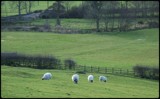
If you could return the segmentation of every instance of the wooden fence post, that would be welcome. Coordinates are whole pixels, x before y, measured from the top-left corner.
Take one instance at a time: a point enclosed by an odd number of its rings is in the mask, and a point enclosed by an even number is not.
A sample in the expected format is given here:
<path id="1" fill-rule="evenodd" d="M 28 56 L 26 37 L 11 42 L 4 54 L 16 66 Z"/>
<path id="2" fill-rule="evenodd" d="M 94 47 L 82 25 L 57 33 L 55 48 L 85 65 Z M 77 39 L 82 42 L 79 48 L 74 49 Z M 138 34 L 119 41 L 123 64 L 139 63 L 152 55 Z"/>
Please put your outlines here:
<path id="1" fill-rule="evenodd" d="M 114 68 L 112 68 L 112 75 L 114 72 Z"/>
<path id="2" fill-rule="evenodd" d="M 84 66 L 84 73 L 86 70 L 86 66 Z"/>
<path id="3" fill-rule="evenodd" d="M 98 68 L 98 74 L 99 72 L 99 66 Z"/>
<path id="4" fill-rule="evenodd" d="M 105 67 L 105 73 L 107 73 L 107 67 Z"/>
<path id="5" fill-rule="evenodd" d="M 127 68 L 127 76 L 129 72 Z"/>
<path id="6" fill-rule="evenodd" d="M 75 66 L 73 68 L 75 71 Z"/>
<path id="7" fill-rule="evenodd" d="M 92 71 L 92 65 L 91 67 L 91 73 Z"/>
<path id="8" fill-rule="evenodd" d="M 136 74 L 135 70 L 133 70 L 134 74 L 135 77 L 136 75 Z"/>
<path id="9" fill-rule="evenodd" d="M 62 64 L 59 64 L 58 69 L 61 70 L 61 68 Z"/>
<path id="10" fill-rule="evenodd" d="M 120 67 L 120 75 L 122 73 L 122 69 Z"/>

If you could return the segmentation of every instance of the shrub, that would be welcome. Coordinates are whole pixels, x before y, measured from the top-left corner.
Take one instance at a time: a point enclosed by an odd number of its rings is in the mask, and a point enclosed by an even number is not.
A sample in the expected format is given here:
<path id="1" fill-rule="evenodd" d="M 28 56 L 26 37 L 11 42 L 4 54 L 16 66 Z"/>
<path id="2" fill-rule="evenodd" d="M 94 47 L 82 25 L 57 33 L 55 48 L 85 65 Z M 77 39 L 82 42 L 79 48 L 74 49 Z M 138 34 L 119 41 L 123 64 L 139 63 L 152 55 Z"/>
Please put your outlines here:
<path id="1" fill-rule="evenodd" d="M 145 23 L 141 20 L 142 21 L 138 21 L 138 24 L 143 24 Z"/>
<path id="2" fill-rule="evenodd" d="M 33 13 L 39 13 L 43 11 L 44 10 L 37 10 L 33 11 Z"/>
<path id="3" fill-rule="evenodd" d="M 83 5 L 75 6 L 73 6 L 70 10 L 69 8 L 68 12 L 66 12 L 62 15 L 59 17 L 64 18 L 83 18 L 85 16 L 86 12 L 85 10 L 88 8 L 88 5 L 84 4 Z"/>
<path id="4" fill-rule="evenodd" d="M 150 28 L 159 28 L 159 22 L 148 22 Z"/>
<path id="5" fill-rule="evenodd" d="M 137 65 L 133 67 L 133 69 L 136 75 L 142 78 L 153 79 L 158 80 L 159 78 L 159 68 L 151 67 L 145 66 Z"/>
<path id="6" fill-rule="evenodd" d="M 12 65 L 15 66 L 15 62 L 17 58 L 17 53 L 1 53 L 1 65 L 10 65 L 8 66 Z"/>
<path id="7" fill-rule="evenodd" d="M 76 71 L 78 72 L 74 72 L 77 73 L 82 74 L 86 74 L 86 72 L 84 71 Z"/>
<path id="8" fill-rule="evenodd" d="M 60 60 L 52 56 L 44 56 L 38 55 L 36 56 L 26 55 L 14 53 L 1 53 L 1 65 L 15 66 L 19 66 L 36 68 L 41 69 L 53 69 L 58 68 L 59 64 L 60 64 Z"/>
<path id="9" fill-rule="evenodd" d="M 152 71 L 153 75 L 152 77 L 151 75 L 152 79 L 159 80 L 159 68 L 154 68 L 156 67 L 152 68 Z"/>
<path id="10" fill-rule="evenodd" d="M 73 60 L 71 59 L 67 59 L 64 61 L 65 67 L 69 67 L 67 68 L 71 69 L 75 68 L 76 64 L 77 63 Z"/>

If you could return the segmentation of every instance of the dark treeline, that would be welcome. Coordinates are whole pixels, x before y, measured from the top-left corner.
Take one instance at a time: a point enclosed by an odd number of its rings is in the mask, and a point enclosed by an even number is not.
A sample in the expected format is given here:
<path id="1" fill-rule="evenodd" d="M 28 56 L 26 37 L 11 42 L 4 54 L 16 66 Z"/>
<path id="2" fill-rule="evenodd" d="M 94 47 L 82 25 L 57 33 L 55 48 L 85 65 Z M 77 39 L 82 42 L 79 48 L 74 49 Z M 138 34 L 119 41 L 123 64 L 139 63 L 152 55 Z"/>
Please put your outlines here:
<path id="1" fill-rule="evenodd" d="M 37 3 L 34 1 L 15 1 L 17 2 L 10 1 L 9 4 L 11 5 L 10 7 L 17 10 L 19 14 L 18 16 L 22 16 L 21 11 L 27 10 L 26 11 L 26 13 L 39 12 L 40 12 L 39 18 L 44 18 L 46 19 L 51 18 L 56 18 L 56 23 L 55 25 L 61 26 L 61 18 L 78 18 L 93 19 L 96 24 L 95 28 L 97 32 L 104 31 L 123 31 L 134 30 L 144 28 L 158 28 L 159 26 L 159 1 L 82 1 L 82 3 L 77 6 L 72 6 L 71 8 L 72 2 L 73 1 L 56 1 L 52 3 L 49 7 L 48 3 L 50 2 L 46 1 L 47 5 L 48 8 L 43 11 L 41 10 L 33 11 L 31 10 L 33 6 L 37 6 Z M 4 1 L 2 3 L 1 1 L 1 6 L 5 6 L 5 3 L 8 3 Z"/>
<path id="2" fill-rule="evenodd" d="M 100 23 L 101 19 L 104 23 L 105 25 L 105 31 L 114 31 L 114 29 L 118 29 L 120 31 L 127 31 L 131 29 L 132 28 L 136 29 L 135 28 L 137 27 L 133 25 L 136 25 L 138 21 L 138 18 L 145 18 L 149 17 L 152 19 L 145 19 L 149 22 L 146 24 L 150 24 L 150 22 L 153 22 L 152 17 L 153 19 L 156 15 L 158 19 L 159 13 L 159 2 L 134 1 L 88 1 L 87 3 L 86 1 L 87 8 L 88 7 L 86 11 L 87 13 L 86 12 L 87 17 L 95 19 L 96 25 L 97 32 L 98 31 L 100 31 Z"/>
<path id="3" fill-rule="evenodd" d="M 142 22 L 146 24 L 144 25 L 149 25 L 153 23 L 158 25 L 155 26 L 158 27 L 159 27 L 159 23 L 157 21 L 155 22 L 152 20 L 156 18 L 158 19 L 159 17 L 159 2 L 157 1 L 82 1 L 82 4 L 78 6 L 74 6 L 69 9 L 65 10 L 62 10 L 58 13 L 61 13 L 58 19 L 56 20 L 59 20 L 59 18 L 79 18 L 94 19 L 96 24 L 96 28 L 97 32 L 103 31 L 101 29 L 100 23 L 103 22 L 105 25 L 105 31 L 114 31 L 114 29 L 118 29 L 118 31 L 127 31 L 134 28 L 135 29 L 137 28 L 136 25 L 138 21 L 139 18 L 143 18 L 147 20 L 148 22 L 149 23 Z M 46 9 L 51 11 L 49 13 L 53 13 L 51 14 L 47 14 L 47 13 L 41 14 L 41 18 L 56 18 L 57 15 L 54 10 L 56 9 L 54 5 L 53 5 Z M 65 6 L 61 7 L 66 9 L 67 5 L 66 7 L 64 4 L 68 1 L 65 2 L 60 2 L 62 3 L 60 4 Z"/>
<path id="4" fill-rule="evenodd" d="M 69 9 L 68 8 L 65 4 L 66 2 L 70 2 L 68 1 L 65 1 L 61 2 L 61 5 L 63 10 L 61 10 L 60 18 L 86 18 L 91 12 L 91 11 L 96 14 L 99 13 L 103 15 L 107 14 L 108 17 L 113 17 L 114 16 L 109 14 L 114 14 L 116 18 L 120 18 L 121 13 L 126 14 L 128 15 L 124 17 L 134 17 L 141 18 L 154 17 L 158 17 L 159 15 L 159 2 L 157 1 L 83 1 L 81 2 L 83 3 L 78 6 L 74 6 Z M 56 14 L 54 14 L 56 11 L 56 9 L 55 4 L 54 4 L 47 8 L 46 10 L 50 10 L 50 12 L 48 12 L 53 14 L 43 15 L 42 18 L 56 18 Z M 99 9 L 100 12 L 92 9 L 94 9 L 99 6 L 102 9 Z"/>

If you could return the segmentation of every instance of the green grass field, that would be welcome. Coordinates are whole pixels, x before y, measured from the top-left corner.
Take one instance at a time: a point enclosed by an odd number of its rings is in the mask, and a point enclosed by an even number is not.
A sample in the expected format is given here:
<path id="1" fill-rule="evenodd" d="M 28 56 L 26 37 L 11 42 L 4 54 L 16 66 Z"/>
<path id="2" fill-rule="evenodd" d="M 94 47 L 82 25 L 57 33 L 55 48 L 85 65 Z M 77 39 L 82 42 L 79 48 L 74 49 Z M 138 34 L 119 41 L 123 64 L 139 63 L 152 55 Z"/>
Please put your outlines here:
<path id="1" fill-rule="evenodd" d="M 137 98 L 135 97 L 144 98 L 158 98 L 159 96 L 159 82 L 157 81 L 148 80 L 136 78 L 132 78 L 117 76 L 106 74 L 104 75 L 108 77 L 107 83 L 101 82 L 99 82 L 98 78 L 101 74 L 94 73 L 94 83 L 90 83 L 87 81 L 87 77 L 90 73 L 84 74 L 80 74 L 80 80 L 78 84 L 74 84 L 71 79 L 71 77 L 75 72 L 76 71 L 62 70 L 45 70 L 33 69 L 29 68 L 17 67 L 1 66 L 1 97 L 4 98 L 38 98 L 78 98 L 76 97 L 85 98 L 99 98 L 97 97 L 104 98 Z M 45 72 L 51 72 L 53 76 L 54 77 L 50 80 L 41 80 L 41 78 Z"/>
<path id="2" fill-rule="evenodd" d="M 84 34 L 62 34 L 47 32 L 11 32 L 1 31 L 1 52 L 15 52 L 23 54 L 32 55 L 52 55 L 60 59 L 61 59 L 62 63 L 65 59 L 73 59 L 79 65 L 120 68 L 125 69 L 131 70 L 135 65 L 139 65 L 159 67 L 159 28 L 153 29 L 146 29 L 134 31 L 122 32 L 107 32 Z M 18 67 L 5 66 L 1 66 L 1 97 L 4 98 L 159 98 L 159 81 L 128 77 L 119 76 L 107 74 L 104 74 L 108 79 L 107 83 L 103 83 L 98 81 L 98 77 L 102 74 L 97 73 L 93 73 L 95 79 L 93 84 L 87 81 L 87 76 L 91 73 L 80 74 L 80 80 L 78 84 L 74 84 L 71 80 L 71 76 L 77 71 L 67 70 L 52 70 L 42 69 L 44 70 L 37 69 Z M 77 29 L 94 29 L 96 26 L 95 21 L 87 19 L 61 19 L 61 24 L 65 27 L 69 27 Z M 6 5 L 1 7 L 1 16 L 7 16 L 19 14 L 17 13 L 17 9 L 10 9 L 9 1 L 5 1 L 8 2 Z M 35 1 L 32 11 L 39 10 L 43 10 L 47 8 L 47 1 L 42 1 Z M 41 80 L 41 78 L 45 72 L 50 72 L 53 74 L 53 78 L 50 80 Z M 31 25 L 42 25 L 45 23 L 45 19 L 39 19 L 31 21 Z M 71 6 L 77 6 L 83 1 L 72 1 Z M 54 19 L 49 19 L 50 25 L 54 28 L 56 20 Z M 100 27 L 105 27 L 103 22 L 101 19 Z M 49 7 L 53 2 L 55 1 L 49 1 Z M 136 19 L 147 21 L 147 19 Z M 117 26 L 117 22 L 115 22 L 115 26 Z M 24 15 L 25 11 L 22 12 Z"/>
<path id="3" fill-rule="evenodd" d="M 157 29 L 145 29 L 143 30 L 134 31 L 126 32 L 122 32 L 104 33 L 96 34 L 98 33 L 86 34 L 63 34 L 49 33 L 41 32 L 43 33 L 33 32 L 1 32 L 1 52 L 18 52 L 18 53 L 35 55 L 39 54 L 44 55 L 51 55 L 55 56 L 63 61 L 65 59 L 69 59 L 67 58 L 73 59 L 80 65 L 95 66 L 106 67 L 110 67 L 126 69 L 130 69 L 137 64 L 151 66 L 159 66 L 159 34 L 159 30 Z"/>

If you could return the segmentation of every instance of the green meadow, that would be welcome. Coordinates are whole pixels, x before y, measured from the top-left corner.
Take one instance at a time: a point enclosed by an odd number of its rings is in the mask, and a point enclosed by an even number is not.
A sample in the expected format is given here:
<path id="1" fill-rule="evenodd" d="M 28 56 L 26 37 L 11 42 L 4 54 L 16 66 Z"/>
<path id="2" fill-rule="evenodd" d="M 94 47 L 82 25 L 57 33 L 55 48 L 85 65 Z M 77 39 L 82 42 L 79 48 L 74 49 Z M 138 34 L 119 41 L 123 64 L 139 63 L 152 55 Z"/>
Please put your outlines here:
<path id="1" fill-rule="evenodd" d="M 102 32 L 98 33 L 92 32 L 93 33 L 75 34 L 65 34 L 49 32 L 35 32 L 13 31 L 1 31 L 1 52 L 16 52 L 20 54 L 33 55 L 41 55 L 46 56 L 51 55 L 57 57 L 63 63 L 65 59 L 72 59 L 79 65 L 92 66 L 99 67 L 120 68 L 125 70 L 127 69 L 132 70 L 133 66 L 138 65 L 154 67 L 159 67 L 159 28 L 153 28 L 151 29 L 143 29 L 134 31 L 120 32 Z M 74 84 L 71 79 L 72 75 L 77 72 L 73 70 L 35 69 L 30 68 L 18 67 L 7 66 L 1 65 L 1 97 L 4 98 L 159 98 L 159 81 L 155 80 L 150 80 L 134 77 L 127 77 L 115 75 L 108 74 L 92 73 L 94 76 L 94 83 L 88 83 L 87 78 L 90 73 L 83 74 L 79 74 L 80 78 L 78 84 Z M 95 29 L 96 25 L 95 20 L 87 19 L 75 19 L 77 18 L 70 19 L 62 18 L 61 21 L 62 27 L 66 28 L 79 29 Z M 1 6 L 1 16 L 18 15 L 18 8 L 11 8 L 12 4 L 8 1 L 6 1 L 6 5 Z M 38 10 L 43 10 L 52 5 L 54 1 L 48 1 L 50 5 L 47 5 L 47 1 L 34 1 L 34 4 L 31 10 L 33 11 Z M 46 23 L 46 19 L 38 19 L 32 21 L 29 25 L 43 25 Z M 53 77 L 49 80 L 41 80 L 41 78 L 46 71 L 52 73 Z M 69 7 L 81 5 L 82 1 L 72 1 Z M 107 82 L 100 82 L 97 78 L 102 75 L 107 77 Z M 48 19 L 49 24 L 54 27 L 56 23 L 56 19 Z M 146 22 L 151 19 L 137 18 L 134 22 L 138 21 L 142 21 Z M 100 28 L 105 28 L 103 21 L 101 19 L 100 24 Z M 118 27 L 118 19 L 115 19 L 114 27 Z M 23 9 L 22 14 L 27 13 Z M 158 20 L 153 18 L 152 20 Z M 109 27 L 111 26 L 109 23 Z"/>
<path id="2" fill-rule="evenodd" d="M 159 30 L 157 29 L 145 29 L 141 30 L 125 32 L 102 33 L 80 34 L 63 34 L 44 32 L 38 33 L 40 32 L 1 32 L 1 52 L 15 52 L 24 54 L 37 55 L 37 54 L 44 55 L 51 55 L 55 56 L 63 61 L 63 60 L 68 59 L 73 59 L 80 65 L 94 66 L 105 67 L 110 67 L 126 69 L 132 69 L 132 67 L 138 64 L 148 66 L 159 66 Z"/>
<path id="3" fill-rule="evenodd" d="M 127 77 L 117 76 L 106 74 L 105 75 L 108 79 L 106 83 L 104 82 L 99 82 L 98 77 L 103 74 L 93 73 L 94 77 L 94 82 L 90 84 L 87 80 L 87 75 L 88 77 L 89 73 L 85 74 L 79 74 L 80 78 L 79 82 L 78 84 L 74 84 L 71 79 L 71 76 L 77 71 L 61 70 L 43 70 L 27 68 L 19 67 L 1 66 L 1 97 L 4 98 L 138 98 L 158 98 L 159 96 L 159 82 L 150 80 L 135 78 L 131 78 Z M 52 79 L 48 80 L 41 80 L 41 78 L 45 72 L 51 72 L 53 76 Z"/>

